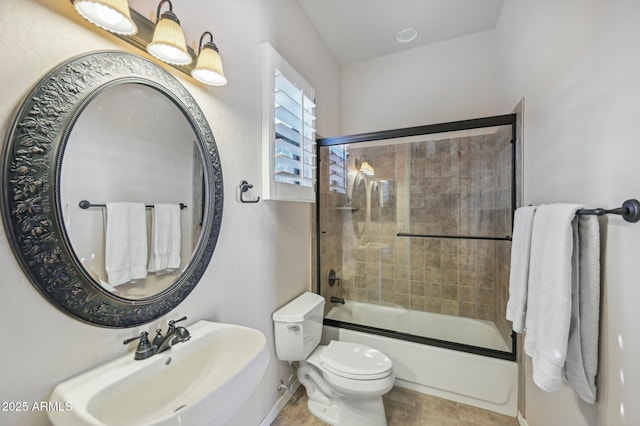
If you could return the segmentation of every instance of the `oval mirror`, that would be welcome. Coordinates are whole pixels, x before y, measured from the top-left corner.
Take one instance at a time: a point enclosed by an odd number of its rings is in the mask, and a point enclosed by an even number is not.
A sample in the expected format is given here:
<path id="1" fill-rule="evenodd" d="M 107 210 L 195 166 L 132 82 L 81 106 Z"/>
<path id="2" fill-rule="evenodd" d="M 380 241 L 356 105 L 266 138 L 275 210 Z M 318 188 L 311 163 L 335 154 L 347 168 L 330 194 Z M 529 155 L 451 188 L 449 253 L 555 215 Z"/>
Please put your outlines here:
<path id="1" fill-rule="evenodd" d="M 191 292 L 204 272 L 215 247 L 221 223 L 223 199 L 222 173 L 216 143 L 204 115 L 192 97 L 174 77 L 152 62 L 132 54 L 112 51 L 86 54 L 63 63 L 37 84 L 18 112 L 4 149 L 2 211 L 6 231 L 16 257 L 33 284 L 50 301 L 65 312 L 87 322 L 107 327 L 128 327 L 146 323 L 170 311 Z M 120 273 L 124 261 L 127 273 Z"/>
<path id="2" fill-rule="evenodd" d="M 193 189 L 202 185 L 202 157 L 195 141 L 197 137 L 188 121 L 177 106 L 164 94 L 152 87 L 137 83 L 123 83 L 104 89 L 90 102 L 78 117 L 65 144 L 60 169 L 60 203 L 64 225 L 71 247 L 85 269 L 94 281 L 115 295 L 128 299 L 142 299 L 153 296 L 169 288 L 191 260 L 194 242 L 198 243 L 201 219 L 197 216 L 201 209 L 192 207 L 201 203 L 202 192 Z M 140 260 L 144 277 L 126 281 L 118 269 L 119 258 L 112 253 L 107 257 L 107 248 L 119 244 L 118 226 L 111 227 L 115 234 L 107 236 L 105 223 L 108 219 L 106 202 L 141 202 L 149 206 L 144 212 L 147 228 L 138 235 L 148 240 L 144 246 L 147 252 Z M 147 263 L 151 252 L 156 203 L 175 204 L 180 223 L 176 233 L 176 264 L 171 268 L 155 270 Z"/>

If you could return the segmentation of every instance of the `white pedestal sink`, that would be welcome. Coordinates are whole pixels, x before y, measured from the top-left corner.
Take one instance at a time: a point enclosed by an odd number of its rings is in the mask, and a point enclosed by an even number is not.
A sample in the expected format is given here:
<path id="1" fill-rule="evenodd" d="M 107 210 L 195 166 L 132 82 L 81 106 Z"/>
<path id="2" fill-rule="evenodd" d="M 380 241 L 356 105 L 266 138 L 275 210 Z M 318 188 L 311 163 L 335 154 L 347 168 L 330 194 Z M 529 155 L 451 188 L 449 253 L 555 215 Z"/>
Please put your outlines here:
<path id="1" fill-rule="evenodd" d="M 257 330 L 241 326 L 203 321 L 199 321 L 188 327 L 191 337 L 189 341 L 174 345 L 171 349 L 144 360 L 134 360 L 132 353 L 59 384 L 52 393 L 50 402 L 69 407 L 70 411 L 49 411 L 49 418 L 54 425 L 74 426 L 99 425 L 166 425 L 225 425 L 245 403 L 263 376 L 269 361 L 269 356 L 264 335 Z"/>

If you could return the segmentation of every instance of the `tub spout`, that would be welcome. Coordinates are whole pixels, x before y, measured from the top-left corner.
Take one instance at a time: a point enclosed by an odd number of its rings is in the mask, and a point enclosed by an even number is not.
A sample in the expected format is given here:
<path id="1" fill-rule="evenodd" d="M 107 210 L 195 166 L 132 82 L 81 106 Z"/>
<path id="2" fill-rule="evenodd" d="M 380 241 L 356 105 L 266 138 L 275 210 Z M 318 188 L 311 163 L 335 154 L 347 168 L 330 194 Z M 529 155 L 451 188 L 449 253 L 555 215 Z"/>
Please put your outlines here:
<path id="1" fill-rule="evenodd" d="M 330 302 L 333 303 L 339 303 L 344 305 L 345 303 L 345 302 L 344 298 L 336 297 L 337 296 L 333 296 L 330 298 Z"/>

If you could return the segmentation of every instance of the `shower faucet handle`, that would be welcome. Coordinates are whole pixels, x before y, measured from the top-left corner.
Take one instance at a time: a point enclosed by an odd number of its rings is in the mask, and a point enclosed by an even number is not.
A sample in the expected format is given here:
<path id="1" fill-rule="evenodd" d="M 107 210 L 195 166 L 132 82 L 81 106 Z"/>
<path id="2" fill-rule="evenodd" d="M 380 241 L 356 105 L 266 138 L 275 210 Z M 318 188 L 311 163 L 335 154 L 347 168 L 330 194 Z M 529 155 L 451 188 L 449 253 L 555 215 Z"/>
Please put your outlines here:
<path id="1" fill-rule="evenodd" d="M 333 269 L 331 269 L 329 273 L 328 278 L 329 286 L 332 287 L 337 283 L 339 284 L 340 279 L 337 275 L 335 270 Z"/>

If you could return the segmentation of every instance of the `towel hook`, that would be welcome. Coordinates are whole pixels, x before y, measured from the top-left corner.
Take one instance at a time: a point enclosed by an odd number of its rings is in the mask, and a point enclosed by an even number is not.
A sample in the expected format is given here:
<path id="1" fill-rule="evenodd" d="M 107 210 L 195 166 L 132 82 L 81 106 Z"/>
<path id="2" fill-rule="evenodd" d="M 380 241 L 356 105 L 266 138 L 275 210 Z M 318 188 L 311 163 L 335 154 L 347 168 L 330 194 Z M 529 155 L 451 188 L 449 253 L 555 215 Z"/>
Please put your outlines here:
<path id="1" fill-rule="evenodd" d="M 240 184 L 240 201 L 243 203 L 256 203 L 260 201 L 260 197 L 259 196 L 253 200 L 246 200 L 243 198 L 243 194 L 253 187 L 253 185 L 248 183 L 246 180 L 242 180 Z"/>

